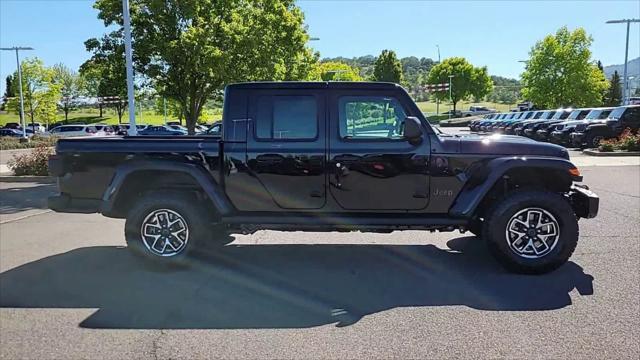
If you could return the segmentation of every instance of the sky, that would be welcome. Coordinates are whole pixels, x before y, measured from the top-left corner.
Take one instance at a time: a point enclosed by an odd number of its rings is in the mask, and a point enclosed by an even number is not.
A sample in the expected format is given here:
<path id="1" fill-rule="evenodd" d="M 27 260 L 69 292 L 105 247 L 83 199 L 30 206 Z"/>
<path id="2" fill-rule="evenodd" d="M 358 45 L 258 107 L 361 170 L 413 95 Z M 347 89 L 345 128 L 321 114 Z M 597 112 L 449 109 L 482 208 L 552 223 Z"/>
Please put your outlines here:
<path id="1" fill-rule="evenodd" d="M 439 45 L 441 57 L 464 56 L 475 66 L 487 66 L 490 74 L 518 78 L 525 65 L 517 61 L 527 59 L 530 48 L 539 40 L 565 25 L 572 29 L 583 26 L 593 38 L 593 59 L 601 60 L 604 65 L 624 63 L 625 24 L 604 24 L 609 19 L 640 18 L 640 0 L 622 1 L 376 1 L 357 1 L 299 0 L 298 4 L 303 10 L 310 35 L 320 39 L 309 43 L 323 57 L 377 55 L 384 49 L 394 49 L 399 57 L 411 56 L 437 58 Z M 40 57 L 48 67 L 60 62 L 76 70 L 89 56 L 83 44 L 86 39 L 100 36 L 106 32 L 104 24 L 99 20 L 90 0 L 0 0 L 0 47 L 31 46 L 36 50 L 22 53 L 21 56 Z M 4 93 L 5 77 L 16 70 L 15 53 L 4 51 L 0 55 L 0 92 Z M 640 56 L 640 23 L 631 26 L 629 60 Z"/>

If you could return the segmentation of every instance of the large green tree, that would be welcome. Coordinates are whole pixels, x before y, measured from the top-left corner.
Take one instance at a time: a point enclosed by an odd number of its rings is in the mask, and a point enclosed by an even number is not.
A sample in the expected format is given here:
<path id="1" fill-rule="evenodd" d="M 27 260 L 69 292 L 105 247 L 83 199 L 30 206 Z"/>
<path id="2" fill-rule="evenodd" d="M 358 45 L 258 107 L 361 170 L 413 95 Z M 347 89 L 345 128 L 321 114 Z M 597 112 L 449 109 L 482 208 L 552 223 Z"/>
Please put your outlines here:
<path id="1" fill-rule="evenodd" d="M 54 82 L 53 71 L 45 66 L 42 60 L 35 58 L 29 58 L 21 61 L 22 83 L 22 88 L 24 103 L 24 114 L 30 119 L 32 126 L 36 119 L 48 123 L 55 121 L 57 109 L 57 105 L 60 98 L 60 88 L 58 84 Z M 14 97 L 8 103 L 8 107 L 18 115 L 20 112 L 20 102 L 18 97 Z M 14 94 L 19 93 L 19 86 L 18 81 L 13 81 L 12 84 Z M 16 71 L 12 76 L 15 80 L 18 75 Z"/>
<path id="2" fill-rule="evenodd" d="M 531 101 L 541 108 L 554 108 L 568 106 L 586 107 L 602 105 L 602 97 L 608 86 L 604 73 L 591 59 L 591 52 L 589 48 L 592 43 L 592 39 L 582 27 L 570 32 L 566 27 L 562 27 L 553 35 L 549 35 L 534 45 L 530 52 L 530 57 L 526 64 L 525 70 L 522 76 L 523 87 L 522 94 L 524 98 Z"/>
<path id="3" fill-rule="evenodd" d="M 101 39 L 92 38 L 84 42 L 87 50 L 92 53 L 92 57 L 80 66 L 80 73 L 85 80 L 85 87 L 90 96 L 97 97 L 101 99 L 108 98 L 106 104 L 115 108 L 120 122 L 122 122 L 122 117 L 127 106 L 126 72 L 125 68 L 124 47 L 122 31 L 118 30 L 103 36 Z M 99 103 L 101 118 L 102 114 L 103 101 Z"/>
<path id="4" fill-rule="evenodd" d="M 621 79 L 617 71 L 614 71 L 614 73 L 609 81 L 609 88 L 605 96 L 604 102 L 604 106 L 617 106 L 621 105 L 622 101 L 622 94 Z"/>
<path id="5" fill-rule="evenodd" d="M 79 105 L 79 101 L 84 89 L 84 79 L 76 72 L 61 64 L 57 64 L 52 68 L 53 74 L 53 80 L 59 87 L 61 97 L 58 106 L 64 113 L 65 117 L 65 121 L 68 120 L 68 115 L 70 111 L 74 109 Z"/>
<path id="6" fill-rule="evenodd" d="M 401 83 L 403 76 L 402 69 L 402 65 L 400 61 L 393 50 L 383 50 L 382 52 L 375 62 L 373 74 L 375 81 L 380 81 L 397 83 Z"/>
<path id="7" fill-rule="evenodd" d="M 431 69 L 427 81 L 428 84 L 436 84 L 449 83 L 451 74 L 451 91 L 434 92 L 434 96 L 440 100 L 447 100 L 450 96 L 454 111 L 456 106 L 459 101 L 471 96 L 473 96 L 478 99 L 482 98 L 491 92 L 493 88 L 493 82 L 486 67 L 475 67 L 463 57 L 454 57 L 445 59 Z"/>
<path id="8" fill-rule="evenodd" d="M 294 80 L 305 79 L 318 58 L 306 45 L 309 38 L 304 25 L 303 13 L 293 0 L 131 0 L 132 35 L 136 70 L 154 83 L 154 87 L 163 90 L 161 95 L 176 101 L 183 107 L 187 126 L 191 134 L 207 100 L 227 83 L 239 81 L 268 80 Z M 103 20 L 106 26 L 122 26 L 122 11 L 121 0 L 97 0 L 94 6 L 99 12 L 99 18 Z"/>
<path id="9" fill-rule="evenodd" d="M 329 61 L 331 62 L 323 62 L 319 63 L 314 67 L 309 76 L 308 80 L 337 81 L 361 81 L 362 78 L 359 74 L 358 70 L 343 62 Z"/>

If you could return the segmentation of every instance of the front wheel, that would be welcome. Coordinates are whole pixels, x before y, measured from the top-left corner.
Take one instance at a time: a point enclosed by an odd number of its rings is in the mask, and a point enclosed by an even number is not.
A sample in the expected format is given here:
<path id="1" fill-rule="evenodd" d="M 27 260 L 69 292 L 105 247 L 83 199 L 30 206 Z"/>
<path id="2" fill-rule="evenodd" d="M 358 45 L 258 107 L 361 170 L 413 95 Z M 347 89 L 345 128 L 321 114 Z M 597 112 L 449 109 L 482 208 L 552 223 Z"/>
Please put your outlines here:
<path id="1" fill-rule="evenodd" d="M 577 219 L 571 206 L 565 198 L 555 193 L 538 191 L 523 191 L 512 194 L 505 198 L 490 211 L 483 229 L 483 236 L 496 259 L 506 268 L 512 272 L 530 274 L 541 274 L 555 270 L 568 261 L 577 246 L 579 232 Z"/>
<path id="2" fill-rule="evenodd" d="M 588 135 L 585 142 L 586 142 L 587 146 L 587 147 L 594 148 L 598 148 L 599 146 L 601 141 L 605 139 L 604 136 L 600 135 Z"/>

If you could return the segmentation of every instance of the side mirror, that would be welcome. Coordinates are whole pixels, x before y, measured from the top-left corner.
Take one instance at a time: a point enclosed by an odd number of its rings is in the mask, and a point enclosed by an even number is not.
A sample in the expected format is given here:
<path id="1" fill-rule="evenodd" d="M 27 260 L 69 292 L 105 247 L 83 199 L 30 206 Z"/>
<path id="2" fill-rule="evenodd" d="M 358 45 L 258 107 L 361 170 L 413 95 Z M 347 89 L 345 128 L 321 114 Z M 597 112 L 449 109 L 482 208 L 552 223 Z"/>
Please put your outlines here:
<path id="1" fill-rule="evenodd" d="M 406 117 L 404 121 L 404 132 L 403 134 L 405 139 L 407 139 L 409 143 L 413 145 L 419 145 L 422 141 L 422 126 L 420 121 L 415 117 Z"/>

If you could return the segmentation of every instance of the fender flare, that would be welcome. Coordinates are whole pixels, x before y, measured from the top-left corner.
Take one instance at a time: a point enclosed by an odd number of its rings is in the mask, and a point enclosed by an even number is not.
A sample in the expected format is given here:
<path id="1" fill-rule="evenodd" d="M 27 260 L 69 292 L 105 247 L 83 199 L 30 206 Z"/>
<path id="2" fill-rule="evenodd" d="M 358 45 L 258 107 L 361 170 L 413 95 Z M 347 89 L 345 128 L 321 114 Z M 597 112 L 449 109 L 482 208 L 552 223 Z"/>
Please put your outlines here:
<path id="1" fill-rule="evenodd" d="M 465 175 L 468 179 L 462 189 L 459 193 L 449 211 L 450 216 L 455 217 L 470 218 L 487 194 L 498 181 L 510 170 L 520 168 L 529 168 L 550 169 L 564 171 L 569 173 L 569 170 L 577 168 L 569 160 L 558 158 L 534 157 L 521 156 L 515 157 L 503 157 L 494 159 L 480 166 L 475 167 L 471 167 Z M 573 181 L 581 181 L 583 177 L 571 175 Z"/>
<path id="2" fill-rule="evenodd" d="M 233 207 L 231 203 L 224 192 L 210 174 L 201 165 L 171 161 L 157 160 L 150 161 L 146 160 L 141 160 L 125 163 L 117 166 L 115 173 L 109 185 L 103 195 L 100 212 L 105 215 L 111 214 L 114 210 L 115 203 L 122 186 L 130 175 L 140 171 L 164 171 L 181 172 L 190 175 L 199 184 L 221 216 L 228 215 L 233 211 Z"/>

